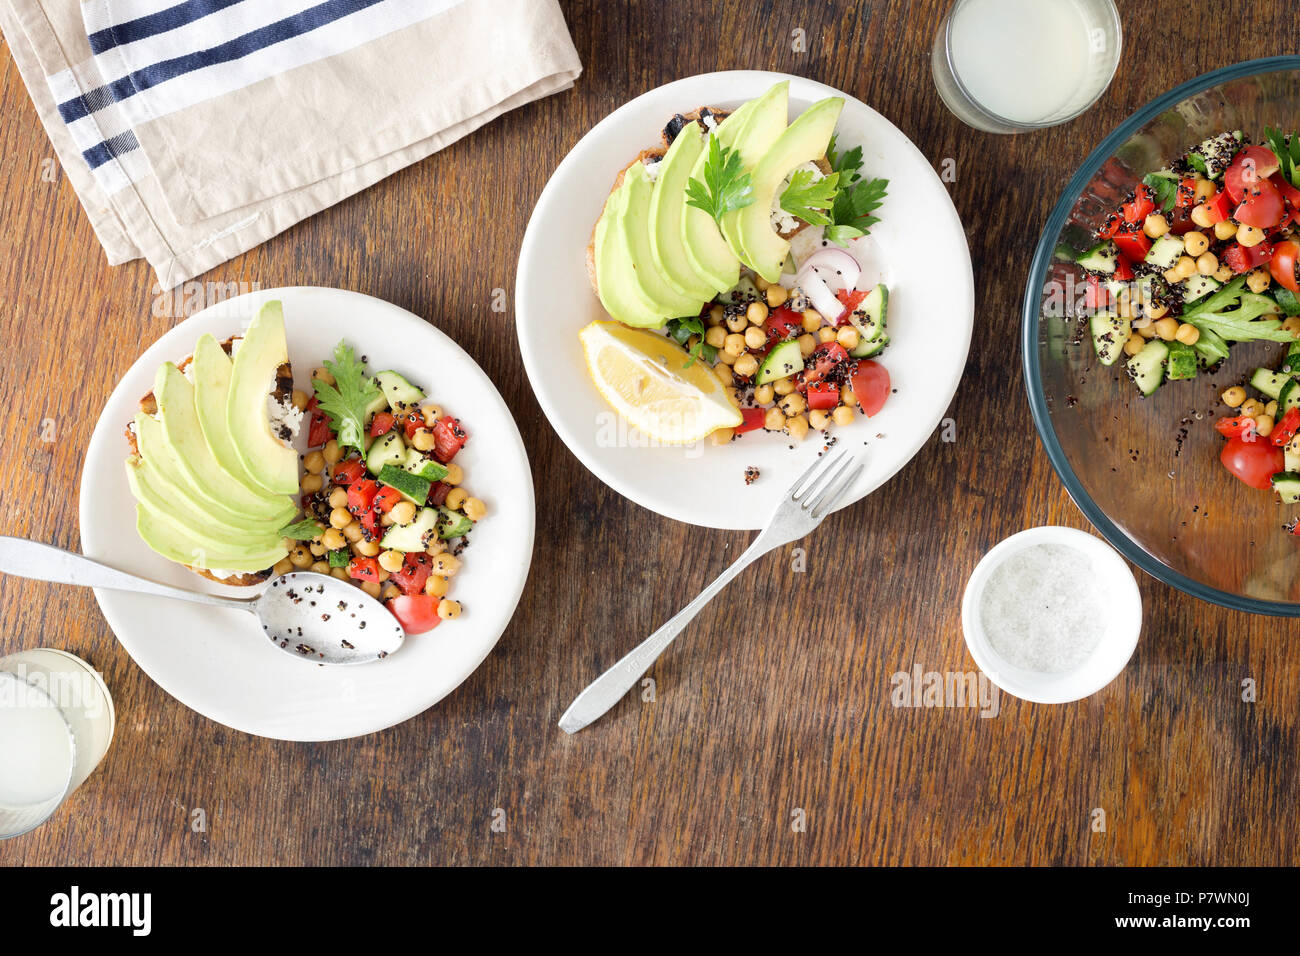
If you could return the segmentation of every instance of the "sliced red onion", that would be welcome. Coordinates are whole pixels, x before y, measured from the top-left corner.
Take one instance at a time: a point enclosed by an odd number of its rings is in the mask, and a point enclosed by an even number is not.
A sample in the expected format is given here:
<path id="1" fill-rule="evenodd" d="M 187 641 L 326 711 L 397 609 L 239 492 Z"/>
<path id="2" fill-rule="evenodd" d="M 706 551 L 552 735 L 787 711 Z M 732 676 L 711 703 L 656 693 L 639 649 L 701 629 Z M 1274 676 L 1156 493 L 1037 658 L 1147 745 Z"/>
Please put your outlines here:
<path id="1" fill-rule="evenodd" d="M 844 249 L 827 247 L 808 257 L 795 277 L 794 285 L 801 289 L 818 312 L 829 321 L 836 321 L 844 310 L 844 306 L 835 295 L 828 283 L 833 282 L 842 289 L 851 290 L 855 288 L 861 274 L 861 266 L 853 256 Z"/>

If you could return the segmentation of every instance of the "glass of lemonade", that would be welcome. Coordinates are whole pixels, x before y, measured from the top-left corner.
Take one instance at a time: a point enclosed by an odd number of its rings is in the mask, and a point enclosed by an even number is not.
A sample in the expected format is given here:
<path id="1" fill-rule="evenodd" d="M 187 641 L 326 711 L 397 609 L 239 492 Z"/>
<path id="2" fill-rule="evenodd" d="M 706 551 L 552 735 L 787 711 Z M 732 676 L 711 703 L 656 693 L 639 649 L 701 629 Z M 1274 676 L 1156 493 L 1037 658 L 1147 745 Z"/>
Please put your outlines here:
<path id="1" fill-rule="evenodd" d="M 0 839 L 21 835 L 42 824 L 91 774 L 106 753 L 113 734 L 115 715 L 111 697 L 99 674 L 78 657 L 53 649 L 35 649 L 0 658 Z"/>
<path id="2" fill-rule="evenodd" d="M 977 129 L 998 133 L 1015 133 L 1048 127 L 1073 119 L 1091 106 L 1107 88 L 1119 63 L 1122 41 L 1121 21 L 1113 0 L 957 0 L 937 33 L 932 53 L 932 72 L 942 100 L 959 119 Z"/>

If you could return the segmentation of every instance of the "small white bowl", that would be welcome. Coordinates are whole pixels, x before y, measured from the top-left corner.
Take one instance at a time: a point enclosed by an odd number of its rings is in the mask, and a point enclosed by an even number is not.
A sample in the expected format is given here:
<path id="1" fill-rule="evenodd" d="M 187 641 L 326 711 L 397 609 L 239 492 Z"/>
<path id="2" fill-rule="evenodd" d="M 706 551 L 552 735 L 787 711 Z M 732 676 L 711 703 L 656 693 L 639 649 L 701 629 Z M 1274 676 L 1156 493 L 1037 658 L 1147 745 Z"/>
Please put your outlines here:
<path id="1" fill-rule="evenodd" d="M 983 557 L 968 580 L 962 604 L 962 623 L 966 644 L 979 669 L 1001 689 L 1021 699 L 1037 703 L 1066 703 L 1088 697 L 1105 687 L 1121 672 L 1135 649 L 1142 624 L 1142 602 L 1134 575 L 1125 561 L 1102 539 L 1070 527 L 1044 526 L 1025 530 L 1000 542 Z M 1029 546 L 1051 544 L 1075 548 L 1091 559 L 1093 575 L 1107 594 L 1107 625 L 1096 648 L 1077 668 L 1061 672 L 1040 672 L 1012 664 L 993 648 L 980 620 L 980 600 L 991 576 L 1006 560 Z"/>

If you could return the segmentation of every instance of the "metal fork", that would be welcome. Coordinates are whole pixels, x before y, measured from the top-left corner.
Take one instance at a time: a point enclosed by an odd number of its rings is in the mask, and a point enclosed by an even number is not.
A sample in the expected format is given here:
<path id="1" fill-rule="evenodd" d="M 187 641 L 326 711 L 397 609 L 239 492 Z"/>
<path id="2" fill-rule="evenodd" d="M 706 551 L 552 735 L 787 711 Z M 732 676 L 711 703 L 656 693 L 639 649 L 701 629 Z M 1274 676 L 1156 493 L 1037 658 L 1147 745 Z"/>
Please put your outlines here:
<path id="1" fill-rule="evenodd" d="M 811 533 L 834 508 L 866 467 L 860 464 L 840 480 L 857 460 L 846 450 L 836 456 L 819 459 L 794 483 L 758 536 L 738 559 L 674 617 L 587 687 L 574 701 L 560 719 L 559 728 L 570 734 L 576 733 L 608 712 L 637 682 L 684 628 L 728 583 L 753 562 L 773 549 L 800 539 Z"/>

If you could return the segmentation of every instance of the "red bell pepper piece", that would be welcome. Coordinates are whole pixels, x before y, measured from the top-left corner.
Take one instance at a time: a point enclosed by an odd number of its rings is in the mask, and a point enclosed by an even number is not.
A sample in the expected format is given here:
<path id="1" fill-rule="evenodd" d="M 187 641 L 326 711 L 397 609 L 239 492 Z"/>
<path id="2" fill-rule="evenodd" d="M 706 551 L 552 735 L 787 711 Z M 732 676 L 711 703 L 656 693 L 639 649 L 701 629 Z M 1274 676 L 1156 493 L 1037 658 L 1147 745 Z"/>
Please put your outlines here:
<path id="1" fill-rule="evenodd" d="M 802 316 L 785 306 L 781 306 L 770 313 L 764 324 L 764 328 L 767 334 L 766 348 L 770 350 L 772 346 L 779 342 L 795 337 L 802 332 Z"/>
<path id="2" fill-rule="evenodd" d="M 849 324 L 851 314 L 866 297 L 868 292 L 859 290 L 841 290 L 835 295 L 844 307 L 834 324 L 839 325 Z"/>
<path id="3" fill-rule="evenodd" d="M 1233 200 L 1226 190 L 1221 190 L 1203 204 L 1212 224 L 1227 220 L 1231 215 L 1233 208 Z"/>
<path id="4" fill-rule="evenodd" d="M 839 404 L 840 396 L 840 389 L 832 383 L 824 381 L 817 381 L 809 384 L 806 392 L 807 404 L 810 409 L 830 410 L 834 408 Z"/>
<path id="5" fill-rule="evenodd" d="M 1182 180 L 1177 188 L 1176 193 L 1175 208 L 1189 208 L 1193 206 L 1195 202 L 1195 187 L 1196 181 L 1194 177 L 1189 177 Z"/>
<path id="6" fill-rule="evenodd" d="M 443 464 L 450 462 L 466 443 L 469 436 L 457 419 L 450 417 L 444 417 L 436 422 L 433 428 L 435 444 L 434 449 L 435 457 Z"/>
<path id="7" fill-rule="evenodd" d="M 347 492 L 347 509 L 355 516 L 359 516 L 369 510 L 381 486 L 375 481 L 370 479 L 360 479 L 352 482 Z"/>
<path id="8" fill-rule="evenodd" d="M 382 484 L 371 501 L 371 507 L 383 514 L 387 513 L 402 500 L 402 495 L 395 489 Z"/>
<path id="9" fill-rule="evenodd" d="M 315 448 L 323 446 L 331 439 L 332 433 L 327 416 L 318 410 L 313 410 L 310 415 L 307 444 L 309 448 Z"/>
<path id="10" fill-rule="evenodd" d="M 1273 248 L 1268 242 L 1261 242 L 1256 245 L 1248 248 L 1236 243 L 1231 244 L 1221 255 L 1221 261 L 1229 266 L 1235 274 L 1239 275 L 1248 272 L 1269 261 L 1273 253 Z"/>
<path id="11" fill-rule="evenodd" d="M 412 410 L 403 415 L 401 421 L 405 435 L 408 441 L 413 438 L 416 431 L 422 428 L 426 427 L 423 415 L 419 410 Z"/>
<path id="12" fill-rule="evenodd" d="M 381 523 L 381 516 L 379 512 L 372 508 L 362 513 L 359 517 L 359 521 L 366 533 L 368 540 L 377 540 L 380 536 L 382 530 Z"/>
<path id="13" fill-rule="evenodd" d="M 1141 230 L 1129 230 L 1116 233 L 1112 240 L 1116 245 L 1121 255 L 1131 262 L 1138 262 L 1143 260 L 1151 247 L 1151 240 Z"/>
<path id="14" fill-rule="evenodd" d="M 1145 184 L 1139 184 L 1135 192 L 1135 197 L 1132 201 L 1122 204 L 1121 213 L 1125 222 L 1129 224 L 1140 224 L 1155 208 L 1151 192 Z"/>
<path id="15" fill-rule="evenodd" d="M 389 412 L 382 411 L 376 413 L 372 419 L 369 429 L 369 434 L 372 438 L 381 436 L 385 434 L 393 428 L 396 422 L 396 417 Z"/>
<path id="16" fill-rule="evenodd" d="M 389 577 L 404 594 L 414 594 L 422 592 L 431 572 L 431 561 L 427 554 L 420 552 L 407 552 L 401 569 Z"/>
<path id="17" fill-rule="evenodd" d="M 1115 270 L 1113 274 L 1114 279 L 1124 282 L 1131 281 L 1134 277 L 1134 273 L 1131 265 L 1123 257 L 1117 260 Z"/>
<path id="18" fill-rule="evenodd" d="M 349 577 L 364 581 L 378 581 L 379 575 L 379 566 L 376 558 L 357 555 L 351 558 L 347 570 Z"/>
<path id="19" fill-rule="evenodd" d="M 736 434 L 741 434 L 758 429 L 763 427 L 766 415 L 766 410 L 760 407 L 741 408 L 742 423 L 734 429 Z"/>
<path id="20" fill-rule="evenodd" d="M 1289 409 L 1277 423 L 1269 436 L 1275 446 L 1284 446 L 1292 439 L 1300 428 L 1300 408 L 1293 407 Z"/>
<path id="21" fill-rule="evenodd" d="M 331 473 L 333 484 L 347 485 L 363 477 L 365 473 L 365 467 L 359 458 L 349 458 L 336 464 Z"/>
<path id="22" fill-rule="evenodd" d="M 1239 416 L 1227 416 L 1220 419 L 1215 423 L 1215 427 L 1218 432 L 1228 438 L 1242 437 L 1255 432 L 1256 424 L 1252 417 L 1245 415 Z"/>

